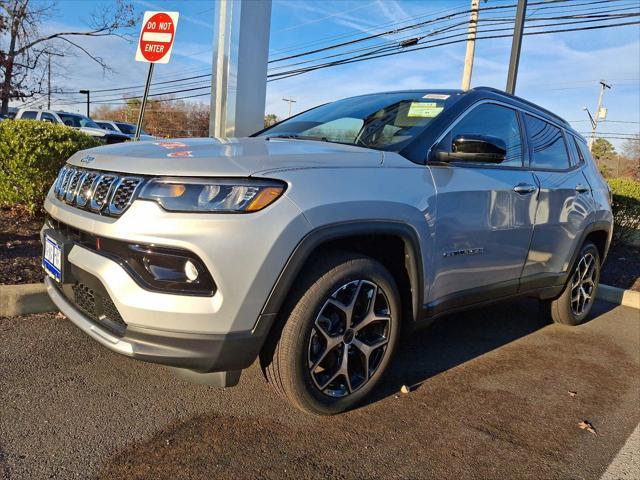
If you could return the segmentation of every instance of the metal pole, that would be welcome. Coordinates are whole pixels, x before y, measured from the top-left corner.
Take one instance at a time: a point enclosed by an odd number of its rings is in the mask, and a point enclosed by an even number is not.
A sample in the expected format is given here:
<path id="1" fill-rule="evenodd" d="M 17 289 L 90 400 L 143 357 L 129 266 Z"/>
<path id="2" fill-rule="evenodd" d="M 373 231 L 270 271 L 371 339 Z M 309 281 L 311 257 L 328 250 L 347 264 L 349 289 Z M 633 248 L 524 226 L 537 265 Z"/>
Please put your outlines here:
<path id="1" fill-rule="evenodd" d="M 80 94 L 84 94 L 87 95 L 87 117 L 91 116 L 90 115 L 90 90 L 86 90 L 84 89 L 79 91 Z"/>
<path id="2" fill-rule="evenodd" d="M 153 72 L 154 67 L 154 63 L 150 63 L 144 92 L 142 102 L 141 102 L 138 120 L 134 137 L 134 141 L 139 141 L 141 132 L 145 109 Z"/>
<path id="3" fill-rule="evenodd" d="M 506 92 L 514 95 L 515 91 L 519 62 L 526 12 L 527 0 L 518 0 L 514 29 L 507 83 L 506 88 Z"/>
<path id="4" fill-rule="evenodd" d="M 590 151 L 592 151 L 593 145 L 595 141 L 595 137 L 599 119 L 600 117 L 600 111 L 602 107 L 603 100 L 605 88 L 611 89 L 611 86 L 607 84 L 604 80 L 600 80 L 600 92 L 596 111 L 595 112 L 593 121 L 592 126 L 592 130 L 589 144 Z"/>
<path id="5" fill-rule="evenodd" d="M 461 88 L 466 91 L 470 88 L 473 65 L 478 18 L 479 4 L 479 0 L 471 0 L 471 13 L 469 22 L 466 52 Z"/>
<path id="6" fill-rule="evenodd" d="M 48 74 L 48 84 L 47 103 L 47 109 L 50 110 L 51 108 L 51 57 L 49 53 L 47 56 L 48 60 L 48 64 L 47 68 Z"/>

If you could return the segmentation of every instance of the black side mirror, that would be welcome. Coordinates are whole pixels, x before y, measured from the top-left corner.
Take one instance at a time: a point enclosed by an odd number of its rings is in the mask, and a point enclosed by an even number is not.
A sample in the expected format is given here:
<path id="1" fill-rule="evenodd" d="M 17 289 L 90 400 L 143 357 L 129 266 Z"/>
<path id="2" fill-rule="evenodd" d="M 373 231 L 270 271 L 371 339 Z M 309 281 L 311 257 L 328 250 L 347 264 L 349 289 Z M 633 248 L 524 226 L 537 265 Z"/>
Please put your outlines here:
<path id="1" fill-rule="evenodd" d="M 429 161 L 444 162 L 463 161 L 487 163 L 500 163 L 504 161 L 506 157 L 506 144 L 502 139 L 490 136 L 473 134 L 462 134 L 454 137 L 450 152 L 436 148 L 431 149 Z"/>

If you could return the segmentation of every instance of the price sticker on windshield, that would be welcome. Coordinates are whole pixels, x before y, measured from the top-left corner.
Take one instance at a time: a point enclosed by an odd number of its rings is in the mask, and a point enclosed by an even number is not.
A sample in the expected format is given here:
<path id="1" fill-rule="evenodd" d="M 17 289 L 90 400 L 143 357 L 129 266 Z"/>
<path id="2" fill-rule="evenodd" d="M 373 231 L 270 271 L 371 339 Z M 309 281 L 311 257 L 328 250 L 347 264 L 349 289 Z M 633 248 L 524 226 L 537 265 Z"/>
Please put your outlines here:
<path id="1" fill-rule="evenodd" d="M 444 107 L 438 106 L 438 104 L 434 102 L 412 102 L 408 111 L 407 116 L 412 117 L 431 118 L 435 117 L 443 111 Z"/>

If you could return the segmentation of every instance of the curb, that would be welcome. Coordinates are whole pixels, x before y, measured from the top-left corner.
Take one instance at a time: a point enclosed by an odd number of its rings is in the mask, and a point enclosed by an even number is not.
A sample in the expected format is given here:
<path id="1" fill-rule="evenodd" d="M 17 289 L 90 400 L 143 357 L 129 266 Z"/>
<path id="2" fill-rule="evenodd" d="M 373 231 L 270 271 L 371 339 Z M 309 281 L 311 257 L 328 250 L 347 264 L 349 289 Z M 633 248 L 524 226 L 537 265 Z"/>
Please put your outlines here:
<path id="1" fill-rule="evenodd" d="M 52 312 L 58 311 L 46 292 L 46 286 L 42 283 L 36 283 L 34 284 L 10 285 L 0 285 L 0 317 L 4 316 L 8 317 L 34 313 Z M 640 309 L 640 292 L 636 291 L 622 289 L 602 284 L 598 287 L 597 298 L 604 301 L 637 309 Z"/>
<path id="2" fill-rule="evenodd" d="M 44 283 L 37 283 L 33 284 L 7 285 L 0 285 L 0 316 L 14 316 L 33 313 L 52 312 L 57 310 L 49 298 Z"/>
<path id="3" fill-rule="evenodd" d="M 640 309 L 640 292 L 631 290 L 626 290 L 602 284 L 599 286 L 596 298 L 604 301 L 637 309 Z"/>

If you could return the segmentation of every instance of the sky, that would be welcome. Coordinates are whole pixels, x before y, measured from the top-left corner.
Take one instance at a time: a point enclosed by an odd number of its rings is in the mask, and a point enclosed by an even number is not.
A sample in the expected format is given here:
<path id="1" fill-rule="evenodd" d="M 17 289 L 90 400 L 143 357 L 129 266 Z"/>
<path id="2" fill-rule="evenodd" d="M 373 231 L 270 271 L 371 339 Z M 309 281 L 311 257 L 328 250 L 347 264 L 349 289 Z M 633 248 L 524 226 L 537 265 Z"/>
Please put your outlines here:
<path id="1" fill-rule="evenodd" d="M 589 131 L 589 120 L 583 106 L 595 111 L 599 90 L 599 80 L 604 79 L 613 87 L 605 93 L 604 105 L 608 108 L 607 120 L 598 127 L 601 133 L 637 133 L 640 129 L 640 25 L 632 25 L 608 29 L 524 36 L 516 94 L 553 111 L 568 120 L 580 132 Z M 364 93 L 403 89 L 460 88 L 466 46 L 463 42 L 455 44 L 324 69 L 268 83 L 266 111 L 286 118 L 289 106 L 282 98 L 293 97 L 293 113 L 333 100 Z M 390 25 L 407 24 L 453 11 L 469 9 L 470 0 L 273 0 L 270 41 L 270 58 L 305 50 L 390 29 Z M 179 11 L 180 17 L 170 64 L 155 66 L 154 82 L 210 73 L 212 56 L 214 0 L 134 0 L 133 4 L 141 12 L 148 10 Z M 106 72 L 84 55 L 56 59 L 52 70 L 53 88 L 66 91 L 137 86 L 145 83 L 147 64 L 134 61 L 136 43 L 113 37 L 96 39 L 82 38 L 79 43 L 109 63 L 112 71 Z M 476 45 L 472 84 L 505 89 L 511 44 L 511 38 L 480 40 Z M 106 8 L 113 2 L 98 0 L 60 0 L 55 12 L 42 28 L 43 32 L 85 28 L 92 11 Z M 68 103 L 82 100 L 81 95 L 54 95 L 54 108 L 84 112 L 84 105 Z M 140 95 L 142 87 L 115 93 L 92 93 L 93 99 L 106 101 L 122 94 Z M 482 0 L 481 6 L 506 5 L 512 0 Z M 206 79 L 197 79 L 181 88 L 195 88 L 206 84 Z M 622 6 L 639 8 L 640 0 L 627 0 Z M 529 5 L 528 15 L 545 15 Z M 206 93 L 206 88 L 179 95 Z M 619 149 L 623 140 L 611 139 Z M 193 100 L 209 103 L 207 97 Z M 138 32 L 136 28 L 131 35 L 137 40 Z"/>

